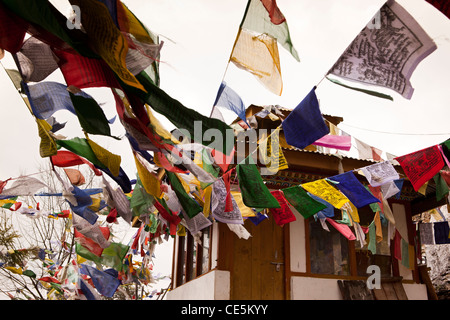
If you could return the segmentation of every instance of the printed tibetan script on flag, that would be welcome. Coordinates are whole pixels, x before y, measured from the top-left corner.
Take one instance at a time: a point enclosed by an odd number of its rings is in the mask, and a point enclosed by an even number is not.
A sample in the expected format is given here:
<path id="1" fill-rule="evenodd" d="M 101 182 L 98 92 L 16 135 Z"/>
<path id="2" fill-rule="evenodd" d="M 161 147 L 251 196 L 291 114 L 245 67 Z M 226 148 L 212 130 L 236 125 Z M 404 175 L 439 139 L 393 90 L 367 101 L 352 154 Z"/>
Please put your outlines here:
<path id="1" fill-rule="evenodd" d="M 420 61 L 433 52 L 438 47 L 422 28 L 406 10 L 393 1 L 389 0 L 380 10 L 380 25 L 367 25 L 353 41 L 329 72 L 339 77 L 372 85 L 387 87 L 397 92 L 407 99 L 411 98 L 414 90 L 410 83 L 410 77 Z"/>

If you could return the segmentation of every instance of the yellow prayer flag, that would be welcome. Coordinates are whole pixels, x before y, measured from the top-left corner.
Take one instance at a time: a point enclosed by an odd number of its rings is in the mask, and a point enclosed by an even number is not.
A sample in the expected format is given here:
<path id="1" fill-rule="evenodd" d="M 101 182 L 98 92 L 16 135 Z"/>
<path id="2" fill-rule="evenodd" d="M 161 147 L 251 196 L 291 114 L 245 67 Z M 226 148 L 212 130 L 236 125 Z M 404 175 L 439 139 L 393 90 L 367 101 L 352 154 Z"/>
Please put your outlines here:
<path id="1" fill-rule="evenodd" d="M 180 236 L 186 236 L 186 231 L 185 227 L 181 224 L 178 224 L 177 229 L 177 235 Z"/>
<path id="2" fill-rule="evenodd" d="M 93 196 L 91 196 L 92 201 L 92 205 L 88 207 L 91 210 L 95 212 L 99 211 L 101 203 L 101 198 Z"/>
<path id="3" fill-rule="evenodd" d="M 426 195 L 426 190 L 428 186 L 428 181 L 426 182 L 419 188 L 418 192 L 422 194 L 422 195 Z"/>
<path id="4" fill-rule="evenodd" d="M 41 158 L 52 156 L 52 155 L 56 155 L 57 151 L 57 147 L 56 143 L 53 138 L 50 134 L 50 129 L 51 131 L 52 127 L 46 120 L 36 118 L 36 120 L 38 127 L 38 133 L 41 140 L 39 148 Z"/>
<path id="5" fill-rule="evenodd" d="M 340 208 L 350 200 L 341 192 L 328 183 L 325 179 L 320 179 L 315 181 L 307 183 L 301 185 L 305 190 L 318 197 L 326 201 L 338 209 L 342 209 Z"/>
<path id="6" fill-rule="evenodd" d="M 109 169 L 114 176 L 118 176 L 120 172 L 120 170 L 121 156 L 113 154 L 107 150 L 91 140 L 91 139 L 88 138 L 86 139 L 90 146 L 97 159 Z"/>
<path id="7" fill-rule="evenodd" d="M 6 204 L 10 204 L 10 203 L 14 204 L 16 201 L 17 200 L 6 199 L 2 199 L 4 200 L 0 200 L 0 207 L 4 206 Z"/>
<path id="8" fill-rule="evenodd" d="M 350 207 L 350 208 L 347 212 L 351 217 L 354 222 L 359 223 L 360 221 L 358 210 L 354 205 L 352 202 L 348 202 L 348 204 Z"/>
<path id="9" fill-rule="evenodd" d="M 78 265 L 83 263 L 87 261 L 88 260 L 84 258 L 79 255 L 77 255 L 77 263 Z"/>
<path id="10" fill-rule="evenodd" d="M 4 268 L 12 272 L 13 273 L 21 275 L 23 274 L 23 271 L 21 267 L 18 268 L 9 266 Z"/>
<path id="11" fill-rule="evenodd" d="M 237 205 L 241 213 L 242 217 L 252 217 L 256 216 L 255 212 L 249 207 L 246 206 L 243 201 L 242 195 L 240 192 L 236 191 L 231 191 L 231 193 L 236 202 Z"/>
<path id="12" fill-rule="evenodd" d="M 138 174 L 143 186 L 147 193 L 154 196 L 158 198 L 162 198 L 162 194 L 160 186 L 160 182 L 157 177 L 144 166 L 134 151 L 133 154 L 135 161 Z"/>
<path id="13" fill-rule="evenodd" d="M 116 73 L 118 77 L 128 85 L 135 87 L 145 92 L 147 91 L 127 68 L 126 63 L 126 57 L 128 50 L 128 44 L 125 38 L 117 27 L 112 19 L 108 9 L 104 4 L 99 1 L 93 0 L 72 0 L 71 4 L 80 6 L 81 12 L 88 12 L 91 14 L 81 14 L 81 23 L 88 37 L 88 44 L 111 68 Z"/>
<path id="14" fill-rule="evenodd" d="M 212 185 L 210 185 L 203 189 L 204 193 L 204 200 L 203 213 L 205 217 L 208 217 L 210 215 L 211 211 L 211 201 L 212 189 Z"/>
<path id="15" fill-rule="evenodd" d="M 282 82 L 280 61 L 277 43 L 277 40 L 266 34 L 255 34 L 248 30 L 244 29 L 240 29 L 235 42 L 230 60 L 232 62 L 238 67 L 251 73 L 269 90 L 277 95 L 281 95 L 283 86 Z"/>
<path id="16" fill-rule="evenodd" d="M 158 119 L 156 118 L 148 105 L 146 105 L 146 109 L 150 122 L 149 126 L 150 125 L 155 133 L 163 139 L 166 140 L 171 141 L 175 144 L 179 144 L 179 141 L 175 139 L 171 133 L 165 129 Z"/>
<path id="17" fill-rule="evenodd" d="M 374 221 L 376 230 L 376 242 L 378 243 L 382 241 L 383 239 L 382 229 L 380 215 L 380 213 L 381 212 L 377 211 L 374 217 Z"/>
<path id="18" fill-rule="evenodd" d="M 268 137 L 266 137 L 267 133 L 263 133 L 263 137 L 261 138 L 258 145 L 259 153 L 267 168 L 270 173 L 274 174 L 280 170 L 288 169 L 288 164 L 285 157 L 281 147 L 279 137 L 280 127 L 279 127 L 271 133 Z"/>

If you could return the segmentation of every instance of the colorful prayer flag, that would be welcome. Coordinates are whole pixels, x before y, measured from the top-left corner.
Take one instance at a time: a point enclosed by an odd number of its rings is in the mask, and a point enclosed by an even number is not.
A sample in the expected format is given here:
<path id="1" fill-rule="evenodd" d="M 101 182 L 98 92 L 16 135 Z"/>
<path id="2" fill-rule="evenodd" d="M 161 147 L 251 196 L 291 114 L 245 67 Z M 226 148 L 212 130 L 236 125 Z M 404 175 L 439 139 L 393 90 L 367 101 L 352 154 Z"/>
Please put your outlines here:
<path id="1" fill-rule="evenodd" d="M 437 145 L 436 145 L 399 157 L 395 158 L 400 164 L 411 183 L 416 191 L 429 180 L 443 168 L 445 164 L 439 149 Z"/>
<path id="2" fill-rule="evenodd" d="M 285 197 L 288 201 L 305 219 L 313 215 L 322 210 L 326 209 L 326 206 L 322 203 L 315 200 L 307 194 L 307 193 L 302 187 L 298 185 L 298 186 L 289 187 L 282 190 Z"/>
<path id="3" fill-rule="evenodd" d="M 275 190 L 270 192 L 273 195 L 280 205 L 280 208 L 269 208 L 269 210 L 273 217 L 277 225 L 281 226 L 287 223 L 291 222 L 296 221 L 296 217 L 290 209 L 288 203 L 281 190 Z"/>
<path id="4" fill-rule="evenodd" d="M 319 107 L 319 103 L 316 96 L 314 87 L 300 103 L 286 118 L 282 123 L 283 132 L 287 143 L 292 146 L 302 149 L 313 143 L 329 133 L 329 129 L 324 121 Z"/>
<path id="5" fill-rule="evenodd" d="M 395 1 L 390 0 L 380 8 L 379 26 L 374 27 L 372 23 L 368 24 L 353 41 L 331 69 L 328 72 L 342 78 L 367 84 L 386 87 L 397 92 L 405 98 L 410 99 L 414 90 L 410 82 L 410 78 L 417 65 L 438 47 L 409 13 Z"/>
<path id="6" fill-rule="evenodd" d="M 240 187 L 243 199 L 245 205 L 252 208 L 280 208 L 280 205 L 273 195 L 270 192 L 264 182 L 258 170 L 251 157 L 245 159 L 249 159 L 248 163 L 241 163 L 237 165 L 236 170 L 238 178 L 239 187 Z"/>
<path id="7" fill-rule="evenodd" d="M 349 200 L 343 193 L 338 190 L 324 179 L 320 179 L 315 181 L 302 184 L 302 187 L 309 192 L 326 201 L 338 209 L 341 209 Z"/>
<path id="8" fill-rule="evenodd" d="M 40 82 L 59 68 L 52 50 L 49 45 L 34 37 L 30 37 L 24 42 L 22 47 L 18 53 L 17 51 L 17 55 L 24 82 Z"/>
<path id="9" fill-rule="evenodd" d="M 273 38 L 288 51 L 289 51 L 294 58 L 298 61 L 300 61 L 298 54 L 292 43 L 288 26 L 285 18 L 278 7 L 275 0 L 250 0 L 247 6 L 246 12 L 240 27 L 244 29 L 253 31 L 259 34 L 266 34 Z"/>
<path id="10" fill-rule="evenodd" d="M 372 203 L 380 201 L 370 193 L 355 176 L 352 171 L 350 171 L 345 173 L 338 175 L 330 177 L 329 180 L 336 182 L 335 187 L 341 191 L 355 206 L 356 208 L 360 208 L 367 205 Z"/>
<path id="11" fill-rule="evenodd" d="M 46 81 L 33 84 L 28 86 L 30 103 L 34 115 L 39 119 L 47 119 L 57 111 L 62 110 L 70 111 L 72 114 L 77 115 L 76 111 L 71 100 L 69 91 L 67 90 L 68 86 L 52 81 Z M 74 95 L 85 97 L 83 98 L 92 99 L 92 97 L 82 91 Z"/>
<path id="12" fill-rule="evenodd" d="M 228 193 L 224 183 L 223 179 L 219 179 L 212 185 L 211 204 L 211 213 L 214 218 L 218 221 L 230 225 L 238 224 L 239 225 L 244 223 L 242 214 L 238 205 L 236 201 L 232 195 Z M 231 208 L 226 208 L 226 203 L 228 196 L 231 202 Z M 246 206 L 249 206 L 245 203 L 245 199 L 243 197 L 243 201 Z M 229 209 L 228 211 L 225 209 Z"/>
<path id="13" fill-rule="evenodd" d="M 356 237 L 351 230 L 348 225 L 338 223 L 332 219 L 330 218 L 326 218 L 326 221 L 329 223 L 338 231 L 345 237 L 349 240 L 356 240 Z"/>
<path id="14" fill-rule="evenodd" d="M 276 40 L 266 34 L 255 34 L 248 30 L 244 29 L 240 29 L 235 42 L 230 60 L 236 66 L 252 74 L 270 91 L 277 95 L 281 95 L 283 87 L 278 48 Z"/>
<path id="15" fill-rule="evenodd" d="M 213 106 L 214 107 L 216 106 L 225 108 L 230 110 L 236 113 L 243 121 L 247 123 L 246 120 L 246 112 L 245 114 L 246 109 L 244 104 L 240 96 L 223 81 L 220 86 Z"/>
<path id="16" fill-rule="evenodd" d="M 121 283 L 121 281 L 115 277 L 107 273 L 97 269 L 85 264 L 80 264 L 80 273 L 87 275 L 91 278 L 95 288 L 98 292 L 104 296 L 111 298 L 114 294 Z"/>
<path id="17" fill-rule="evenodd" d="M 292 44 L 286 20 L 277 6 L 275 0 L 258 1 L 260 0 L 249 0 L 246 9 L 232 52 L 230 59 L 237 67 L 247 71 L 254 75 L 266 88 L 277 95 L 281 95 L 283 86 L 282 82 L 281 69 L 277 41 L 291 53 L 295 59 L 299 61 L 298 55 Z"/>
<path id="18" fill-rule="evenodd" d="M 188 216 L 189 218 L 193 218 L 196 215 L 202 211 L 202 207 L 186 192 L 181 183 L 176 173 L 170 172 L 166 172 L 171 186 L 175 193 L 184 211 Z"/>
<path id="19" fill-rule="evenodd" d="M 361 168 L 364 175 L 372 187 L 377 187 L 382 185 L 393 181 L 399 179 L 399 174 L 393 166 L 389 161 L 385 161 L 371 165 Z"/>
<path id="20" fill-rule="evenodd" d="M 334 135 L 328 134 L 312 143 L 312 144 L 317 146 L 321 146 L 329 148 L 332 148 L 340 150 L 349 151 L 351 148 L 351 141 L 352 137 L 351 136 L 341 135 Z"/>

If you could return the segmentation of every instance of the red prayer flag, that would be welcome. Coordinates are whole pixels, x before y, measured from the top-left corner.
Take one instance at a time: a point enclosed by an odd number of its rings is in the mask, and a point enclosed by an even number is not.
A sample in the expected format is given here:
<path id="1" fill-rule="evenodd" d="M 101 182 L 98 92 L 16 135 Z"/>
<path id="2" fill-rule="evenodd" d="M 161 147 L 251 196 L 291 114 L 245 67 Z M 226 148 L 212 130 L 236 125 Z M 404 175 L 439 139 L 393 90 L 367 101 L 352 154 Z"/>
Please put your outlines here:
<path id="1" fill-rule="evenodd" d="M 276 25 L 278 25 L 282 23 L 286 20 L 284 16 L 278 7 L 276 3 L 276 0 L 261 0 L 261 1 L 265 8 L 268 12 L 272 23 Z"/>
<path id="2" fill-rule="evenodd" d="M 102 87 L 121 88 L 114 74 L 108 65 L 103 60 L 99 59 L 90 58 L 82 56 L 72 49 L 62 50 L 58 50 L 54 49 L 53 51 L 59 59 L 58 64 L 68 86 L 72 85 L 78 88 Z"/>
<path id="3" fill-rule="evenodd" d="M 448 0 L 425 0 L 432 5 L 437 9 L 440 11 L 450 19 L 450 1 Z"/>
<path id="4" fill-rule="evenodd" d="M 17 53 L 21 49 L 25 35 L 30 24 L 13 13 L 2 4 L 0 2 L 0 48 L 1 48 L 11 53 Z"/>
<path id="5" fill-rule="evenodd" d="M 117 210 L 116 208 L 112 208 L 108 214 L 106 220 L 109 223 L 114 223 L 117 219 Z"/>
<path id="6" fill-rule="evenodd" d="M 422 185 L 426 183 L 429 180 L 443 168 L 445 164 L 440 151 L 437 145 L 431 147 L 420 150 L 394 159 L 399 162 L 403 169 L 405 173 L 414 187 L 415 191 L 418 191 Z"/>
<path id="7" fill-rule="evenodd" d="M 349 240 L 356 240 L 356 238 L 352 231 L 351 230 L 348 225 L 344 224 L 337 223 L 336 221 L 330 218 L 326 218 L 327 222 L 328 222 L 338 231 Z"/>
<path id="8" fill-rule="evenodd" d="M 92 253 L 100 257 L 102 254 L 104 249 L 96 242 L 80 233 L 75 227 L 74 229 L 74 235 L 76 239 L 81 245 L 87 249 Z M 108 240 L 110 236 L 110 231 L 108 227 L 99 227 L 105 239 Z"/>
<path id="9" fill-rule="evenodd" d="M 56 155 L 51 156 L 51 161 L 54 166 L 63 167 L 67 167 L 79 165 L 84 164 L 86 164 L 94 171 L 95 175 L 100 176 L 102 175 L 102 172 L 98 169 L 90 162 L 74 153 L 70 152 L 71 151 L 59 150 Z"/>
<path id="10" fill-rule="evenodd" d="M 173 214 L 169 212 L 164 208 L 162 204 L 160 204 L 156 199 L 153 204 L 163 218 L 165 220 L 170 224 L 177 225 L 181 222 L 181 218 L 177 215 Z"/>
<path id="11" fill-rule="evenodd" d="M 7 183 L 11 178 L 8 179 L 4 181 L 1 181 L 0 179 L 0 192 L 1 194 L 3 190 Z"/>
<path id="12" fill-rule="evenodd" d="M 276 223 L 276 224 L 281 226 L 287 223 L 292 222 L 296 220 L 295 216 L 291 210 L 288 202 L 285 198 L 283 192 L 280 190 L 275 190 L 270 192 L 273 195 L 280 205 L 280 208 L 269 208 L 270 211 L 273 216 Z"/>
<path id="13" fill-rule="evenodd" d="M 38 279 L 39 281 L 50 282 L 60 284 L 60 281 L 57 279 L 53 277 L 50 277 L 46 276 L 48 277 L 43 277 Z"/>

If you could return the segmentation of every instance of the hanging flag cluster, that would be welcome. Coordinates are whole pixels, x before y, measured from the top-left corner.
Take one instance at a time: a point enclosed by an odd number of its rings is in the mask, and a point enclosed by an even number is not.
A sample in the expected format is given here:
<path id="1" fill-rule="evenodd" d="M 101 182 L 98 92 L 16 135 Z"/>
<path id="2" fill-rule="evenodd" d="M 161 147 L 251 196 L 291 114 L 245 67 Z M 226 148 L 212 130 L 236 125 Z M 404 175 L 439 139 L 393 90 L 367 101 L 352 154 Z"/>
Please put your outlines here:
<path id="1" fill-rule="evenodd" d="M 72 219 L 76 256 L 66 268 L 40 280 L 59 292 L 90 300 L 113 296 L 120 285 L 138 280 L 145 284 L 151 282 L 151 260 L 156 242 L 186 231 L 195 234 L 217 221 L 228 224 L 238 235 L 250 236 L 242 225 L 247 218 L 256 225 L 271 215 L 279 226 L 295 221 L 294 209 L 305 218 L 315 216 L 325 229 L 329 223 L 349 240 L 359 240 L 362 247 L 369 239 L 369 250 L 374 250 L 375 243 L 380 241 L 381 220 L 387 220 L 394 227 L 396 222 L 386 199 L 400 194 L 403 179 L 389 161 L 378 162 L 358 170 L 367 180 L 367 186 L 363 185 L 352 171 L 280 190 L 269 191 L 251 154 L 234 166 L 235 138 L 227 139 L 232 128 L 219 119 L 218 106 L 234 111 L 241 119 L 245 128 L 252 128 L 252 119 L 245 118 L 245 106 L 237 93 L 223 81 L 220 85 L 211 116 L 207 117 L 183 105 L 159 87 L 159 61 L 162 44 L 121 1 L 69 0 L 82 11 L 78 28 L 47 1 L 22 1 L 0 0 L 0 47 L 13 55 L 21 78 L 20 91 L 38 126 L 41 156 L 48 158 L 63 191 L 54 190 L 31 175 L 0 181 L 0 200 L 3 207 L 35 218 L 39 216 L 38 208 L 23 208 L 18 196 L 62 196 L 71 210 L 58 213 L 45 213 L 47 217 Z M 375 29 L 365 28 L 329 72 L 334 75 L 393 89 L 408 99 L 413 89 L 408 80 L 417 64 L 437 47 L 406 11 L 392 0 L 381 8 L 381 28 Z M 286 20 L 274 0 L 249 0 L 229 61 L 256 76 L 266 88 L 279 96 L 283 92 L 278 43 L 300 60 L 291 40 Z M 314 87 L 274 132 L 259 139 L 257 148 L 271 173 L 288 168 L 278 135 L 282 131 L 288 145 L 300 149 L 313 145 L 345 151 L 351 148 L 351 136 L 334 134 L 336 130 L 323 119 Z M 443 170 L 448 163 L 450 139 L 441 144 L 396 158 L 416 191 L 422 192 L 431 178 L 436 181 L 438 200 L 449 193 L 448 170 Z M 118 119 L 125 129 L 136 167 L 136 179 L 130 179 L 121 166 L 121 157 L 98 144 L 92 136 L 99 135 L 114 139 L 110 127 L 115 118 L 108 119 L 95 99 L 81 89 L 107 86 L 115 100 Z M 111 241 L 111 229 L 99 223 L 100 215 L 106 215 L 106 222 L 112 224 L 120 218 L 130 224 L 139 219 L 141 224 L 128 245 Z M 71 112 L 78 120 L 84 136 L 67 139 L 54 133 L 63 126 L 53 116 L 58 109 Z M 175 137 L 159 123 L 153 112 L 163 115 L 180 130 L 189 133 L 192 140 L 187 142 Z M 102 181 L 101 188 L 82 188 L 86 181 L 82 173 L 73 166 L 87 165 Z M 376 216 L 367 229 L 360 225 L 358 209 L 369 205 Z M 409 259 L 410 246 L 395 234 L 400 260 Z M 222 138 L 214 142 L 214 149 L 202 139 L 209 128 L 219 132 Z M 66 83 L 47 82 L 45 78 L 59 68 Z M 369 157 L 380 161 L 380 151 L 369 146 Z M 385 44 L 391 38 L 389 50 L 373 51 L 381 43 Z M 334 220 L 334 209 L 342 211 L 342 220 Z M 263 113 L 273 119 L 281 119 L 266 108 Z M 9 265 L 12 272 L 25 272 Z M 239 191 L 233 190 L 232 184 L 239 186 Z M 142 261 L 132 261 L 138 255 Z"/>

